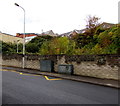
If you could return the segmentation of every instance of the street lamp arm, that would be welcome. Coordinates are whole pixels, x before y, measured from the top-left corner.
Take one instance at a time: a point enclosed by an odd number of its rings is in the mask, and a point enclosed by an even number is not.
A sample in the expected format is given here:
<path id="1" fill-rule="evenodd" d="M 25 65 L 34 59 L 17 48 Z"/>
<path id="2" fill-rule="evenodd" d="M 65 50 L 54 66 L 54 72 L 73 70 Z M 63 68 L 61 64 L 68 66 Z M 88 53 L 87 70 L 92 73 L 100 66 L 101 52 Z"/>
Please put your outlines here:
<path id="1" fill-rule="evenodd" d="M 22 7 L 20 6 L 19 5 L 20 9 L 21 7 L 25 14 L 25 9 Z"/>
<path id="2" fill-rule="evenodd" d="M 19 7 L 19 6 L 16 2 L 15 5 Z"/>
<path id="3" fill-rule="evenodd" d="M 22 8 L 22 9 L 25 13 L 25 9 L 21 6 L 19 4 L 15 3 L 15 5 L 21 8 Z"/>

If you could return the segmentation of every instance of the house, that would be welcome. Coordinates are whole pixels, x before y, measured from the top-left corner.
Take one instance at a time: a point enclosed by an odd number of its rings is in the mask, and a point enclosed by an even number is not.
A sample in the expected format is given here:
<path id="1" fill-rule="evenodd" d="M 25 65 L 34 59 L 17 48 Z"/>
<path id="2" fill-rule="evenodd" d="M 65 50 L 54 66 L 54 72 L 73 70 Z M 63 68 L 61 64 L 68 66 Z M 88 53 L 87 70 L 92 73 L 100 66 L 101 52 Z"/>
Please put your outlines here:
<path id="1" fill-rule="evenodd" d="M 116 25 L 116 24 L 109 23 L 105 22 L 104 22 L 98 26 L 104 29 L 108 29 Z"/>
<path id="2" fill-rule="evenodd" d="M 33 33 L 25 33 L 25 41 L 26 43 L 30 41 L 34 38 L 40 35 L 41 34 Z M 22 37 L 24 37 L 24 33 L 16 33 L 16 37 L 24 38 Z"/>
<path id="3" fill-rule="evenodd" d="M 25 33 L 25 37 L 31 37 L 35 36 L 35 37 L 40 35 L 36 33 Z M 22 37 L 24 37 L 24 33 L 16 33 L 16 37 L 24 38 Z"/>
<path id="4" fill-rule="evenodd" d="M 41 36 L 48 35 L 54 37 L 59 36 L 56 34 L 51 30 L 48 31 L 44 32 L 43 32 L 39 35 Z"/>
<path id="5" fill-rule="evenodd" d="M 70 38 L 75 36 L 75 35 L 84 33 L 87 29 L 87 28 L 80 30 L 76 30 L 76 29 L 72 31 L 58 35 L 61 37 L 64 37 L 65 36 Z M 114 24 L 110 23 L 104 22 L 97 27 L 100 27 L 104 29 L 107 29 L 113 27 L 115 25 L 117 24 Z"/>
<path id="6" fill-rule="evenodd" d="M 30 41 L 37 36 L 31 36 L 29 37 L 25 37 L 25 41 L 26 43 Z"/>
<path id="7" fill-rule="evenodd" d="M 23 38 L 21 38 L 8 34 L 0 32 L 0 41 L 2 41 L 8 43 L 23 43 Z"/>
<path id="8" fill-rule="evenodd" d="M 69 38 L 76 36 L 78 34 L 84 33 L 85 31 L 85 29 L 81 29 L 83 30 L 75 30 L 65 33 L 58 35 L 61 37 L 66 37 L 64 36 L 69 37 L 71 37 Z"/>

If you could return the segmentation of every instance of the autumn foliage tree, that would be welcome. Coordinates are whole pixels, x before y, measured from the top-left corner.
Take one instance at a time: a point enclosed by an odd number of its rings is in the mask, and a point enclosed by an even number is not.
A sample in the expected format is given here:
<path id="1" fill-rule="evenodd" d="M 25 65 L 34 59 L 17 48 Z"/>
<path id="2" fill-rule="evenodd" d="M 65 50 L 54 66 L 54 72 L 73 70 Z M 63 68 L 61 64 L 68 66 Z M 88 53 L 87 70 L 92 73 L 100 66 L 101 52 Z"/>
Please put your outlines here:
<path id="1" fill-rule="evenodd" d="M 87 23 L 86 28 L 85 34 L 91 36 L 93 36 L 97 28 L 100 24 L 99 21 L 101 19 L 95 16 L 91 16 L 89 15 L 86 20 Z"/>

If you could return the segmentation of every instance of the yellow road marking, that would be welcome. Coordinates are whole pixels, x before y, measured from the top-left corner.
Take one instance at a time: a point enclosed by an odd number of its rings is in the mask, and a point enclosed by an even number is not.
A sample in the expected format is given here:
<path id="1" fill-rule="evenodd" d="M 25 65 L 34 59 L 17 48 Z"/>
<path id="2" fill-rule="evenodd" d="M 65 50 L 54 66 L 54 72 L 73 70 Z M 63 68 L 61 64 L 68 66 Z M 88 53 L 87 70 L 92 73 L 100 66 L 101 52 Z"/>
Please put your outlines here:
<path id="1" fill-rule="evenodd" d="M 19 73 L 21 75 L 33 76 L 41 76 L 39 75 L 29 74 Z"/>
<path id="2" fill-rule="evenodd" d="M 14 70 L 8 69 L 4 69 L 0 70 L 1 71 L 8 71 L 12 72 L 21 73 Z"/>
<path id="3" fill-rule="evenodd" d="M 1 69 L 0 71 L 7 71 L 9 70 Z"/>
<path id="4" fill-rule="evenodd" d="M 43 76 L 47 79 L 45 80 L 49 80 L 50 79 L 46 76 Z"/>
<path id="5" fill-rule="evenodd" d="M 17 71 L 13 71 L 9 70 L 12 72 L 16 72 Z"/>
<path id="6" fill-rule="evenodd" d="M 1 69 L 0 71 L 6 71 L 15 72 L 21 75 L 34 76 L 41 76 L 39 75 L 29 74 L 25 74 L 21 72 L 18 72 L 14 70 L 6 69 Z"/>
<path id="7" fill-rule="evenodd" d="M 6 69 L 1 69 L 0 71 L 6 71 L 15 72 L 21 75 L 34 76 L 42 76 L 40 75 L 31 74 L 27 74 L 20 72 L 18 72 L 14 70 Z M 48 81 L 53 80 L 63 80 L 60 78 L 50 79 L 46 76 L 43 76 L 47 79 L 45 80 L 50 80 Z"/>
<path id="8" fill-rule="evenodd" d="M 0 70 L 1 71 L 6 71 L 17 72 L 15 70 L 3 69 Z"/>
<path id="9" fill-rule="evenodd" d="M 46 76 L 43 76 L 47 79 L 45 80 L 63 80 L 60 78 L 50 79 Z"/>
<path id="10" fill-rule="evenodd" d="M 57 78 L 55 79 L 48 79 L 51 80 L 63 80 L 61 78 Z"/>

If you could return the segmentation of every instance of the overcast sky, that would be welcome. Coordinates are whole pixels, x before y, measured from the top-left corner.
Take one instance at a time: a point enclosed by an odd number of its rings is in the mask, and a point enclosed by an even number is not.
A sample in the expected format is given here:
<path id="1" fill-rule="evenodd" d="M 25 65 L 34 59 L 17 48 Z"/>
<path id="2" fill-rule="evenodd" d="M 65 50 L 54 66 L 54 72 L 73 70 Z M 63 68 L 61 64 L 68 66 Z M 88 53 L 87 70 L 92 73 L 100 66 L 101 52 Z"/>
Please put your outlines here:
<path id="1" fill-rule="evenodd" d="M 41 33 L 43 29 L 43 31 L 54 30 L 52 31 L 59 34 L 74 30 L 75 29 L 80 29 L 78 30 L 85 28 L 86 22 L 86 17 L 89 15 L 94 16 L 94 15 L 100 18 L 101 18 L 100 22 L 118 23 L 118 1 L 120 0 L 0 0 L 0 30 L 1 32 L 10 34 L 14 35 L 17 33 L 23 33 L 23 10 L 19 7 L 15 6 L 14 3 L 18 3 L 21 6 L 26 10 L 26 33 Z"/>

